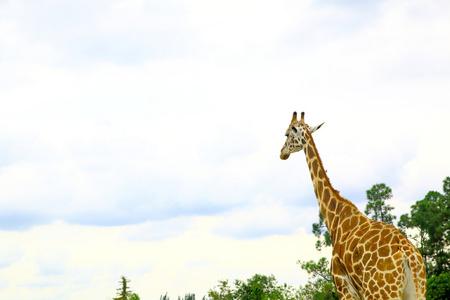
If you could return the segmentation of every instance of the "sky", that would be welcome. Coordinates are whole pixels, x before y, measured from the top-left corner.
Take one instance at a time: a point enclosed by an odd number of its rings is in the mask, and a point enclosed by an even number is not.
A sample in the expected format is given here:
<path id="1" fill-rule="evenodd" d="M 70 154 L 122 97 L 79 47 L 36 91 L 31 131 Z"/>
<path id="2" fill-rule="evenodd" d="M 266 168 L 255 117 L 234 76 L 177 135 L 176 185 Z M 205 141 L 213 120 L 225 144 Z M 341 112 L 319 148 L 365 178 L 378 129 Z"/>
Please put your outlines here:
<path id="1" fill-rule="evenodd" d="M 303 152 L 293 155 L 285 162 L 278 158 L 293 111 L 305 111 L 305 121 L 311 126 L 326 122 L 313 137 L 333 186 L 364 211 L 367 190 L 377 183 L 385 183 L 394 190 L 391 204 L 397 217 L 405 213 L 430 190 L 442 191 L 442 180 L 450 174 L 450 117 L 450 5 L 449 1 L 409 0 L 361 1 L 296 0 L 238 0 L 218 1 L 188 0 L 100 0 L 82 1 L 34 0 L 2 0 L 0 10 L 0 298 L 12 300 L 112 299 L 122 274 L 131 279 L 130 286 L 144 300 L 167 294 L 174 299 L 190 292 L 201 298 L 221 280 L 244 280 L 259 272 L 297 287 L 309 278 L 296 262 L 330 256 L 330 250 L 315 251 L 311 225 L 318 220 L 318 207 Z"/>

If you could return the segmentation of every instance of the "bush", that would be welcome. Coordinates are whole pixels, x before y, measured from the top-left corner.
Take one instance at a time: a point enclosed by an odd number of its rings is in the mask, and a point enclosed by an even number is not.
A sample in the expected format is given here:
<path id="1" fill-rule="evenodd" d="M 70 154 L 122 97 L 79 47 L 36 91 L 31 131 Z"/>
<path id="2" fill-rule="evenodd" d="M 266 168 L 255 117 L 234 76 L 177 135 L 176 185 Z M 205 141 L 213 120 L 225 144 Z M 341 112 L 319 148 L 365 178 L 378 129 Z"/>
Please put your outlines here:
<path id="1" fill-rule="evenodd" d="M 428 279 L 427 288 L 427 299 L 433 300 L 444 299 L 450 299 L 450 273 L 442 273 L 438 276 L 434 276 Z"/>
<path id="2" fill-rule="evenodd" d="M 217 287 L 219 290 L 214 289 L 209 291 L 208 295 L 210 299 L 215 300 L 291 300 L 295 299 L 295 292 L 292 287 L 285 284 L 283 285 L 278 285 L 277 281 L 273 275 L 269 276 L 256 274 L 251 278 L 245 281 L 239 280 L 235 281 L 234 288 L 228 285 L 228 280 L 218 281 L 221 283 Z"/>

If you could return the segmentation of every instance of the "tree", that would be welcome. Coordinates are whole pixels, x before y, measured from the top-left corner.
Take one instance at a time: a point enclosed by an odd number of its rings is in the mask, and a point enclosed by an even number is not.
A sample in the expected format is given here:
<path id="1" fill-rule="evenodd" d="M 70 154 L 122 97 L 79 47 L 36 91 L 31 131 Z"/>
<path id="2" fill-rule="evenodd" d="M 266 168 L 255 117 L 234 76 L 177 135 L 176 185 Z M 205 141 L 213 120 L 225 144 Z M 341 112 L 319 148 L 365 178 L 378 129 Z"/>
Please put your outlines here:
<path id="1" fill-rule="evenodd" d="M 366 191 L 368 202 L 366 206 L 365 213 L 367 216 L 376 221 L 380 221 L 389 224 L 393 225 L 393 220 L 397 218 L 390 213 L 394 208 L 386 203 L 386 201 L 392 198 L 392 192 L 391 188 L 382 183 L 379 184 L 375 184 L 371 189 Z"/>
<path id="2" fill-rule="evenodd" d="M 330 273 L 329 262 L 325 259 L 327 258 L 323 257 L 316 263 L 314 261 L 304 262 L 299 260 L 297 263 L 300 265 L 303 270 L 307 271 L 307 273 L 311 275 L 312 279 L 321 279 L 327 281 L 332 281 L 331 272 Z"/>
<path id="3" fill-rule="evenodd" d="M 437 276 L 443 273 L 450 273 L 450 177 L 446 177 L 443 182 L 443 188 L 444 194 L 434 191 L 428 192 L 424 199 L 418 201 L 412 206 L 410 215 L 406 214 L 401 216 L 399 225 L 403 230 L 407 228 L 414 229 L 417 233 L 410 237 L 416 241 L 418 248 L 424 259 L 428 277 Z"/>
<path id="4" fill-rule="evenodd" d="M 246 281 L 236 280 L 235 284 L 236 286 L 236 290 L 234 294 L 235 299 L 250 300 L 263 300 L 267 299 L 276 300 L 280 300 L 291 299 L 291 297 L 287 285 L 281 286 L 277 286 L 277 281 L 273 275 L 269 276 L 256 274 L 251 278 Z"/>
<path id="5" fill-rule="evenodd" d="M 128 300 L 132 299 L 135 300 L 139 300 L 139 296 L 137 294 L 133 294 L 128 286 L 128 283 L 131 281 L 124 276 L 122 276 L 120 281 L 119 282 L 121 285 L 121 287 L 117 289 L 117 297 L 112 299 L 115 300 Z M 136 297 L 137 295 L 137 299 Z"/>
<path id="6" fill-rule="evenodd" d="M 446 299 L 450 299 L 450 273 L 443 273 L 438 276 L 434 276 L 428 279 L 427 286 L 427 299 L 435 300 Z"/>
<path id="7" fill-rule="evenodd" d="M 231 288 L 228 284 L 228 280 L 220 281 L 219 290 L 211 290 L 207 293 L 209 297 L 214 300 L 220 300 L 224 299 L 229 300 L 233 299 L 242 300 L 295 300 L 295 293 L 292 287 L 285 284 L 283 285 L 278 285 L 277 281 L 273 275 L 268 276 L 256 274 L 253 277 L 245 281 L 239 280 L 235 280 L 235 288 Z"/>
<path id="8" fill-rule="evenodd" d="M 228 280 L 221 280 L 219 281 L 220 285 L 218 285 L 219 291 L 214 290 L 210 290 L 207 295 L 211 298 L 209 299 L 218 300 L 233 300 L 233 292 L 231 288 L 228 284 Z"/>
<path id="9" fill-rule="evenodd" d="M 323 282 L 318 280 L 316 281 L 308 281 L 308 283 L 303 286 L 301 286 L 299 290 L 298 297 L 301 300 L 339 300 L 334 284 L 331 282 Z"/>
<path id="10" fill-rule="evenodd" d="M 302 287 L 300 287 L 299 294 L 300 299 L 325 300 L 338 300 L 338 295 L 332 280 L 331 274 L 329 266 L 329 261 L 324 257 L 317 262 L 311 261 L 307 262 L 299 261 L 297 262 L 311 277 L 306 285 Z"/>

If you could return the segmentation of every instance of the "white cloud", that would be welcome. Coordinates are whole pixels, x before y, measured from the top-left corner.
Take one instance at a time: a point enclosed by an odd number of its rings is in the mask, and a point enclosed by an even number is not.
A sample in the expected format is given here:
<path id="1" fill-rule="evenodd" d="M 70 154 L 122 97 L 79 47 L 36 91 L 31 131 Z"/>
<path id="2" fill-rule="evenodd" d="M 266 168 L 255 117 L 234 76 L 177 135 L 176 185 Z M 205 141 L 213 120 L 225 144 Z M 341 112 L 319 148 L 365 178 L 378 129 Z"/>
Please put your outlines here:
<path id="1" fill-rule="evenodd" d="M 416 51 L 405 51 L 403 45 L 421 46 L 420 40 L 428 31 L 420 31 L 418 41 L 410 34 L 406 44 L 389 42 L 410 28 L 419 28 L 423 22 L 400 6 L 390 10 L 357 33 L 323 42 L 322 47 L 313 52 L 300 49 L 301 56 L 289 52 L 287 57 L 264 60 L 256 56 L 245 61 L 223 62 L 218 60 L 184 59 L 152 61 L 136 66 L 122 66 L 111 63 L 94 64 L 88 69 L 56 69 L 39 61 L 14 70 L 24 81 L 19 88 L 8 89 L 4 94 L 5 108 L 2 112 L 2 134 L 10 153 L 15 153 L 4 164 L 4 193 L 28 194 L 9 206 L 18 206 L 32 195 L 56 209 L 54 216 L 75 221 L 78 213 L 86 215 L 80 222 L 91 222 L 94 217 L 102 224 L 110 224 L 115 221 L 126 223 L 137 213 L 137 222 L 154 213 L 173 218 L 170 212 L 177 206 L 182 208 L 178 213 L 187 214 L 206 206 L 209 212 L 244 203 L 260 192 L 288 201 L 314 198 L 307 174 L 291 169 L 292 160 L 287 163 L 277 161 L 278 152 L 283 142 L 282 134 L 290 113 L 295 109 L 307 111 L 307 122 L 327 122 L 317 135 L 317 144 L 333 182 L 338 189 L 352 193 L 354 189 L 366 189 L 376 181 L 384 181 L 386 171 L 397 182 L 403 165 L 414 159 L 417 136 L 407 124 L 415 121 L 409 115 L 433 106 L 445 111 L 448 107 L 442 97 L 448 89 L 442 80 L 429 77 L 416 86 L 417 78 L 399 77 L 392 83 L 382 79 L 394 62 L 414 60 Z M 252 6 L 229 15 L 237 14 L 236 18 L 214 17 L 222 8 L 216 8 L 207 16 L 208 7 L 198 4 L 190 13 L 199 15 L 195 24 L 201 28 L 212 22 L 237 22 L 230 32 L 237 31 Z M 285 3 L 275 9 L 274 18 L 287 14 L 286 21 L 274 30 L 273 36 L 284 35 L 283 26 L 292 26 L 291 4 Z M 144 14 L 141 2 L 117 3 L 126 6 L 124 17 L 128 18 L 135 13 Z M 253 12 L 256 24 L 272 10 L 272 4 L 266 3 Z M 319 11 L 331 9 L 304 4 L 300 12 L 309 11 L 316 18 L 321 18 Z M 446 42 L 428 37 L 430 41 L 430 53 L 439 52 Z M 439 12 L 428 26 L 432 28 L 446 22 Z M 400 33 L 386 33 L 393 21 Z M 35 172 L 31 185 L 27 180 L 29 172 Z M 106 14 L 119 13 L 116 8 L 108 8 Z M 141 214 L 129 209 L 134 205 L 140 208 Z M 94 216 L 103 211 L 111 217 Z M 390 14 L 404 16 L 399 21 Z M 379 124 L 380 120 L 388 122 L 384 128 Z M 286 173 L 285 179 L 273 174 Z M 63 203 L 67 211 L 57 210 Z M 15 170 L 19 177 L 8 175 Z M 288 13 L 279 7 L 290 7 Z M 24 185 L 29 186 L 27 190 L 19 189 Z"/>
<path id="2" fill-rule="evenodd" d="M 275 200 L 260 195 L 251 201 L 247 206 L 238 208 L 218 217 L 219 221 L 214 227 L 213 232 L 223 236 L 234 237 L 242 239 L 249 239 L 262 237 L 270 235 L 291 235 L 298 227 L 307 228 L 310 232 L 310 227 L 313 222 L 317 222 L 318 218 L 318 206 L 308 207 L 288 206 Z"/>

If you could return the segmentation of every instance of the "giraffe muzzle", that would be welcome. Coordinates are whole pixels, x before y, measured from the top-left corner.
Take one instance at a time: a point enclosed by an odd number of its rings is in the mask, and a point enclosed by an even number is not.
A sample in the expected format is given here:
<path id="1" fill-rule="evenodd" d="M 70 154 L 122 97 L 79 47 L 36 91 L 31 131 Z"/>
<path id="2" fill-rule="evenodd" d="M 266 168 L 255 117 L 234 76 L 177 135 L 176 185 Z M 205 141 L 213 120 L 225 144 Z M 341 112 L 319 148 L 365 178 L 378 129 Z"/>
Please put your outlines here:
<path id="1" fill-rule="evenodd" d="M 285 154 L 281 153 L 280 155 L 280 159 L 285 160 L 287 160 L 289 158 L 290 154 L 289 153 Z"/>

